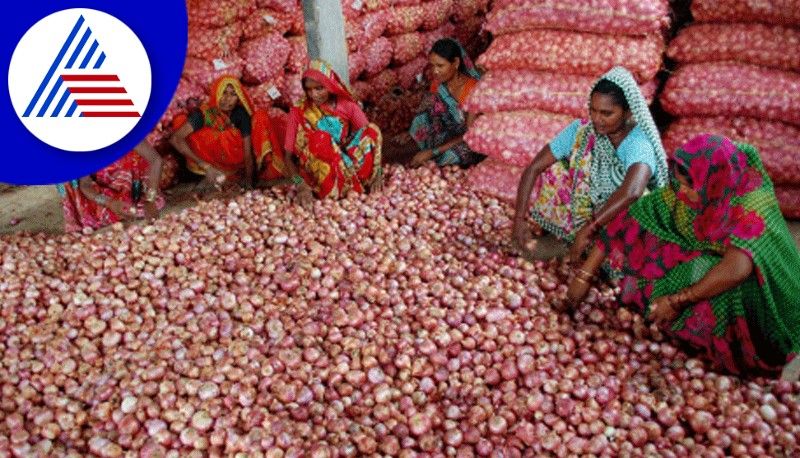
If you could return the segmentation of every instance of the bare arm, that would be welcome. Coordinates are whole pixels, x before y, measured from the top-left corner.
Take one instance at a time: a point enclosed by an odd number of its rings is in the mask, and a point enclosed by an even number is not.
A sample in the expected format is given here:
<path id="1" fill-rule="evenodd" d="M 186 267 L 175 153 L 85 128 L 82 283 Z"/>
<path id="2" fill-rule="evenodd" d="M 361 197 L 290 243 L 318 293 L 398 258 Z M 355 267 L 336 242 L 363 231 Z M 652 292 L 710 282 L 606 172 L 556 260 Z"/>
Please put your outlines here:
<path id="1" fill-rule="evenodd" d="M 159 190 L 161 173 L 162 173 L 163 161 L 161 157 L 150 144 L 145 141 L 141 141 L 135 148 L 136 153 L 138 154 L 148 162 L 148 177 L 147 179 L 148 189 L 157 191 Z"/>
<path id="2" fill-rule="evenodd" d="M 713 267 L 696 283 L 674 294 L 660 297 L 653 301 L 650 308 L 650 318 L 657 322 L 667 324 L 677 318 L 687 305 L 709 299 L 738 286 L 750 277 L 753 271 L 753 262 L 746 252 L 736 247 L 728 247 L 719 263 Z"/>
<path id="3" fill-rule="evenodd" d="M 103 194 L 96 191 L 93 185 L 93 179 L 87 176 L 79 179 L 79 188 L 82 194 L 96 203 L 111 210 L 121 218 L 126 219 L 132 216 L 130 205 L 122 201 L 110 198 Z"/>
<path id="4" fill-rule="evenodd" d="M 532 259 L 532 255 L 526 247 L 530 234 L 525 223 L 525 221 L 528 211 L 531 192 L 536 180 L 542 172 L 555 163 L 556 159 L 551 150 L 549 144 L 542 148 L 531 163 L 527 166 L 522 175 L 518 187 L 512 233 L 512 242 L 515 248 L 519 251 L 527 258 Z"/>
<path id="5" fill-rule="evenodd" d="M 246 188 L 252 188 L 254 183 L 255 169 L 255 157 L 254 155 L 251 137 L 249 135 L 243 137 L 244 165 L 244 183 Z"/>
<path id="6" fill-rule="evenodd" d="M 219 174 L 221 173 L 214 168 L 209 164 L 198 157 L 192 150 L 187 141 L 187 137 L 194 131 L 190 123 L 188 122 L 176 130 L 170 138 L 170 143 L 179 153 L 195 162 L 200 167 L 208 173 L 213 171 Z"/>

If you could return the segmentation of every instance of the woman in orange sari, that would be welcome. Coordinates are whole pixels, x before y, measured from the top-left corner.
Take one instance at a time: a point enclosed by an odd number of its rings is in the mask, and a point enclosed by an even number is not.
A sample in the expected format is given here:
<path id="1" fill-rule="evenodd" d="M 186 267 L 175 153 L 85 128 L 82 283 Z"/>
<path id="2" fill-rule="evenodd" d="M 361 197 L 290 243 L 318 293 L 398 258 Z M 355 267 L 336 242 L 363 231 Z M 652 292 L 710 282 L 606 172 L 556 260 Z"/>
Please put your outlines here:
<path id="1" fill-rule="evenodd" d="M 158 194 L 162 164 L 162 160 L 158 153 L 143 140 L 136 148 L 115 162 L 91 175 L 70 182 L 56 185 L 62 200 L 62 207 L 64 214 L 64 232 L 79 232 L 85 228 L 98 229 L 124 220 L 144 217 L 150 219 L 157 218 L 160 209 L 164 207 L 164 199 Z"/>
<path id="2" fill-rule="evenodd" d="M 382 179 L 381 156 L 382 137 L 379 128 L 369 121 L 353 95 L 328 63 L 314 59 L 304 73 L 302 81 L 306 96 L 290 111 L 284 146 L 286 153 L 285 162 L 291 170 L 294 183 L 300 187 L 300 198 L 307 203 L 312 193 L 320 198 L 328 197 L 339 198 L 351 190 L 358 192 L 379 188 Z"/>
<path id="3" fill-rule="evenodd" d="M 257 110 L 239 80 L 232 76 L 222 76 L 212 85 L 209 103 L 199 109 L 173 119 L 174 133 L 169 141 L 187 160 L 188 167 L 194 174 L 205 175 L 206 181 L 217 186 L 229 179 L 239 177 L 243 179 L 243 185 L 247 188 L 252 188 L 257 180 L 274 180 L 285 176 L 283 164 L 282 144 L 279 132 L 266 112 Z"/>

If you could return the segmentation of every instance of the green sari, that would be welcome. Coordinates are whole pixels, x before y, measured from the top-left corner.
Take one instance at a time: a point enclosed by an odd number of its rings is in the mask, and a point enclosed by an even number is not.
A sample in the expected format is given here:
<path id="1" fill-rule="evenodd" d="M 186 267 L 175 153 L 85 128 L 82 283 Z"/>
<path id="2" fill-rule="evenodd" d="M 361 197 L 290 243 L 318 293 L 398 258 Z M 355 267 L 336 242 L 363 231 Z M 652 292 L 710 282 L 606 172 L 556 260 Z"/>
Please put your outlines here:
<path id="1" fill-rule="evenodd" d="M 610 266 L 623 272 L 622 301 L 633 306 L 647 317 L 652 299 L 679 291 L 699 281 L 721 258 L 728 247 L 735 247 L 750 255 L 754 266 L 753 274 L 743 283 L 712 298 L 687 307 L 672 324 L 670 330 L 672 335 L 700 349 L 718 366 L 732 373 L 759 371 L 776 372 L 800 350 L 800 255 L 778 207 L 773 186 L 754 147 L 744 144 L 735 145 L 725 137 L 702 135 L 689 142 L 676 152 L 674 162 L 688 171 L 690 185 L 701 197 L 694 203 L 679 191 L 676 182 L 642 198 L 600 231 L 599 246 L 607 253 Z"/>

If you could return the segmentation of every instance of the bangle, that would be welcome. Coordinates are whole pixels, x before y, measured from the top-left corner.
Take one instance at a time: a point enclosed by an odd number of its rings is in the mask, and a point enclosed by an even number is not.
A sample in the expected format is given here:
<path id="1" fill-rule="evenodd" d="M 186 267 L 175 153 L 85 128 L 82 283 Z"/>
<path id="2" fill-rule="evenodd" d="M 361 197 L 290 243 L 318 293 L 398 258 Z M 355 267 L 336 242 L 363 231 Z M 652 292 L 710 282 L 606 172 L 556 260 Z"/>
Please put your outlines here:
<path id="1" fill-rule="evenodd" d="M 94 199 L 97 204 L 105 206 L 106 205 L 108 201 L 108 197 L 102 194 L 98 194 Z"/>
<path id="2" fill-rule="evenodd" d="M 300 175 L 294 175 L 292 178 L 292 180 L 293 184 L 298 185 L 298 186 L 302 184 L 304 180 L 302 178 Z"/>
<path id="3" fill-rule="evenodd" d="M 584 281 L 590 281 L 594 279 L 594 275 L 593 275 L 585 270 L 578 268 L 579 269 L 575 269 L 575 277 Z"/>
<path id="4" fill-rule="evenodd" d="M 442 153 L 437 149 L 439 148 L 433 148 L 431 149 L 432 153 L 432 156 L 435 157 L 440 155 Z"/>
<path id="5" fill-rule="evenodd" d="M 573 280 L 584 284 L 589 284 L 589 282 L 587 279 L 577 276 L 575 276 Z"/>
<path id="6" fill-rule="evenodd" d="M 157 197 L 157 193 L 156 189 L 152 188 L 148 189 L 145 195 L 145 201 L 149 203 L 151 203 L 155 201 Z"/>

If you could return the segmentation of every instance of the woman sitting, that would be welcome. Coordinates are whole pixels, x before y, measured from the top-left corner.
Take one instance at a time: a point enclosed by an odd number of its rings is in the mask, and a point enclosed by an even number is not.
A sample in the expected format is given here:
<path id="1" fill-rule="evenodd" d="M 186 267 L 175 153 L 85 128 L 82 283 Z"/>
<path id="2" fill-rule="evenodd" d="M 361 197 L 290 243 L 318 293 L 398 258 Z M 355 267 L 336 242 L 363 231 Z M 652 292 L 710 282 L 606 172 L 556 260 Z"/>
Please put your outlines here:
<path id="1" fill-rule="evenodd" d="M 542 148 L 523 174 L 518 189 L 512 239 L 515 248 L 527 258 L 541 257 L 528 248 L 530 233 L 525 224 L 531 193 L 535 189 L 534 207 L 530 214 L 539 225 L 562 241 L 572 242 L 570 254 L 573 259 L 580 258 L 595 232 L 647 191 L 666 185 L 668 176 L 665 151 L 646 102 L 630 72 L 621 67 L 615 67 L 599 79 L 590 93 L 589 120 L 575 120 L 547 145 Z"/>
<path id="2" fill-rule="evenodd" d="M 263 180 L 274 180 L 284 176 L 282 145 L 278 130 L 273 128 L 273 124 L 266 112 L 257 111 L 238 79 L 231 76 L 223 76 L 213 84 L 208 104 L 185 115 L 178 116 L 173 121 L 175 131 L 169 142 L 187 159 L 188 168 L 193 172 L 206 177 L 205 182 L 219 188 L 222 183 L 238 175 L 243 179 L 243 185 L 247 188 L 253 187 L 257 178 Z"/>
<path id="3" fill-rule="evenodd" d="M 480 74 L 462 46 L 455 39 L 445 38 L 434 43 L 429 54 L 429 61 L 434 79 L 430 91 L 423 105 L 423 112 L 414 118 L 409 132 L 416 144 L 411 162 L 411 166 L 418 166 L 432 159 L 440 166 L 457 165 L 465 168 L 479 162 L 485 157 L 471 150 L 462 139 L 475 119 L 475 114 L 464 112 L 461 107 L 466 101 L 480 79 Z"/>
<path id="4" fill-rule="evenodd" d="M 162 164 L 162 160 L 158 153 L 143 140 L 135 149 L 110 165 L 89 176 L 58 185 L 57 188 L 62 199 L 62 207 L 64 214 L 64 232 L 80 231 L 85 228 L 98 229 L 120 221 L 143 217 L 150 219 L 157 218 L 160 209 L 164 207 L 164 200 L 158 193 Z"/>
<path id="5" fill-rule="evenodd" d="M 732 373 L 777 372 L 783 367 L 783 378 L 797 381 L 800 368 L 800 358 L 792 359 L 800 349 L 800 254 L 780 212 L 771 182 L 754 147 L 744 144 L 734 144 L 727 138 L 705 134 L 695 138 L 676 151 L 672 165 L 673 183 L 644 197 L 616 216 L 599 234 L 599 241 L 571 284 L 567 295 L 574 302 L 581 300 L 587 292 L 592 274 L 604 259 L 623 273 L 621 300 L 657 323 L 665 326 L 673 336 L 700 349 L 717 365 Z"/>
<path id="6" fill-rule="evenodd" d="M 313 60 L 303 75 L 302 82 L 306 96 L 292 108 L 289 114 L 284 147 L 286 152 L 285 162 L 296 185 L 300 186 L 300 197 L 304 204 L 309 204 L 312 193 L 319 198 L 331 197 L 336 198 L 342 197 L 349 191 L 362 192 L 380 187 L 382 181 L 381 154 L 382 135 L 378 127 L 370 122 L 350 91 L 328 63 L 320 60 Z"/>

